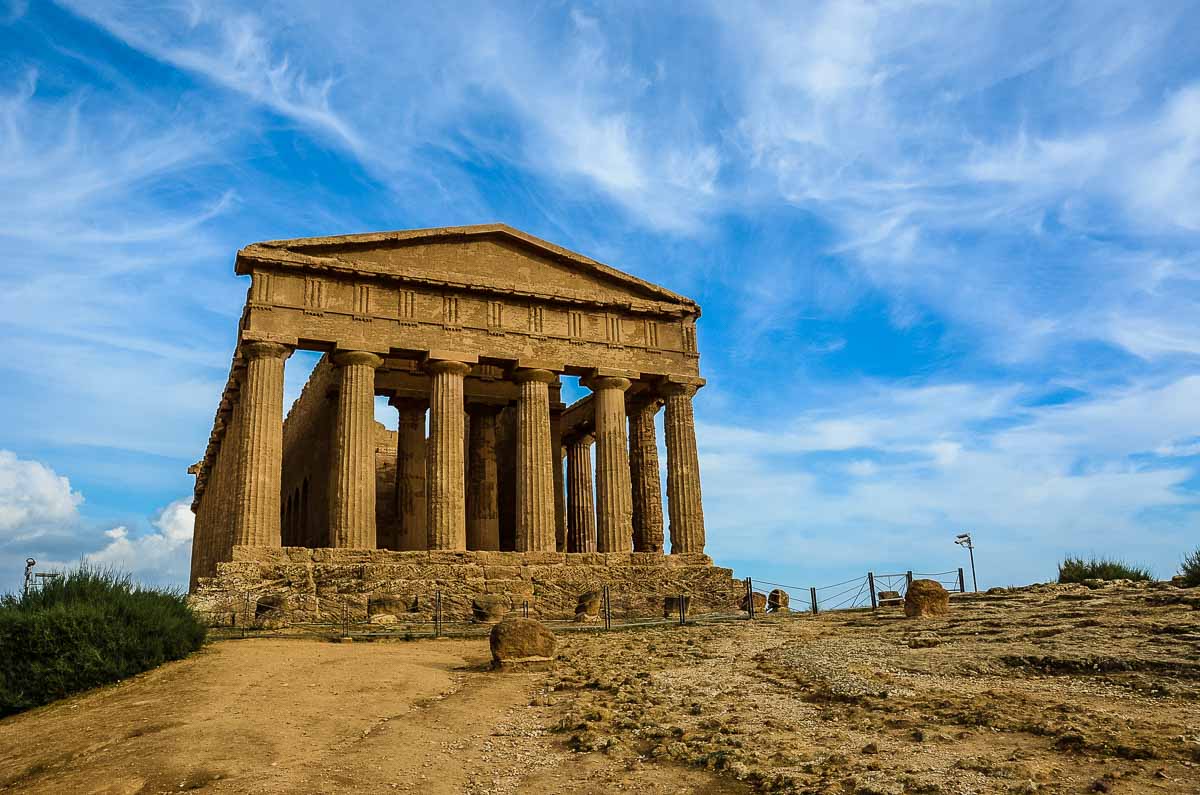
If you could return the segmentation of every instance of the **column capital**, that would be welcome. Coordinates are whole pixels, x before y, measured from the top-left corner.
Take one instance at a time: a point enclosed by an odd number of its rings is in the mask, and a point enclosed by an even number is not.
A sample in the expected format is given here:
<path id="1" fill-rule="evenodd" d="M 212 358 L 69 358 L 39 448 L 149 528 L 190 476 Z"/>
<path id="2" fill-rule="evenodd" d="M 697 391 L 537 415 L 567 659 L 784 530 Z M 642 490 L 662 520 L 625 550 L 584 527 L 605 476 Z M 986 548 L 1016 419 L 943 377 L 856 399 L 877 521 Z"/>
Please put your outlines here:
<path id="1" fill-rule="evenodd" d="M 471 370 L 471 365 L 460 361 L 454 360 L 431 359 L 426 362 L 426 368 L 432 373 L 447 373 L 464 376 Z"/>
<path id="2" fill-rule="evenodd" d="M 539 382 L 549 384 L 557 382 L 557 374 L 550 370 L 538 368 L 522 368 L 518 367 L 512 372 L 512 379 L 518 383 L 531 382 Z"/>
<path id="3" fill-rule="evenodd" d="M 423 410 L 428 408 L 429 402 L 428 398 L 424 397 L 418 397 L 397 395 L 393 395 L 388 400 L 389 405 L 399 410 Z"/>
<path id="4" fill-rule="evenodd" d="M 692 397 L 698 392 L 702 384 L 672 382 L 664 382 L 658 387 L 659 394 L 663 397 L 681 396 Z"/>
<path id="5" fill-rule="evenodd" d="M 632 382 L 629 378 L 618 376 L 600 376 L 599 375 L 589 377 L 583 381 L 583 385 L 594 392 L 606 389 L 616 389 L 623 392 L 631 386 Z"/>
<path id="6" fill-rule="evenodd" d="M 383 363 L 383 359 L 376 354 L 366 351 L 342 351 L 334 354 L 331 358 L 332 363 L 336 366 L 341 367 L 351 365 L 366 365 L 374 369 L 379 368 Z"/>
<path id="7" fill-rule="evenodd" d="M 253 360 L 263 358 L 270 358 L 287 359 L 293 353 L 293 347 L 278 343 L 262 341 L 252 341 L 241 344 L 242 355 L 248 360 Z"/>

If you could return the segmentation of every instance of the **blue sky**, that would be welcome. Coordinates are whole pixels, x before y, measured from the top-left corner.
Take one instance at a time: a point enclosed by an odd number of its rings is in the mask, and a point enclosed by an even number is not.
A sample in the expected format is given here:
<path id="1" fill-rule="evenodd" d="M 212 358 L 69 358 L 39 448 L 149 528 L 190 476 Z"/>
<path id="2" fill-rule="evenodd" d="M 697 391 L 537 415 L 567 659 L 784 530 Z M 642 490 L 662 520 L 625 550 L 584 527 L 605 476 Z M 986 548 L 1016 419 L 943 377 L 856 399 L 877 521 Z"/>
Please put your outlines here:
<path id="1" fill-rule="evenodd" d="M 1200 545 L 1200 245 L 1200 5 L 1085 2 L 695 3 L 675 12 L 657 3 L 397 4 L 30 2 L 0 1 L 0 328 L 0 589 L 15 587 L 27 554 L 49 563 L 89 558 L 125 566 L 147 581 L 184 583 L 190 531 L 188 466 L 201 455 L 227 369 L 246 284 L 231 273 L 235 249 L 263 239 L 502 221 L 693 297 L 704 307 L 699 338 L 708 385 L 696 400 L 710 553 L 739 574 L 804 585 L 836 581 L 863 570 L 946 570 L 964 562 L 952 535 L 969 528 L 977 538 L 982 586 L 1049 579 L 1063 553 L 1122 555 L 1169 577 L 1185 551 Z M 297 394 L 311 356 L 289 361 L 288 396 Z"/>

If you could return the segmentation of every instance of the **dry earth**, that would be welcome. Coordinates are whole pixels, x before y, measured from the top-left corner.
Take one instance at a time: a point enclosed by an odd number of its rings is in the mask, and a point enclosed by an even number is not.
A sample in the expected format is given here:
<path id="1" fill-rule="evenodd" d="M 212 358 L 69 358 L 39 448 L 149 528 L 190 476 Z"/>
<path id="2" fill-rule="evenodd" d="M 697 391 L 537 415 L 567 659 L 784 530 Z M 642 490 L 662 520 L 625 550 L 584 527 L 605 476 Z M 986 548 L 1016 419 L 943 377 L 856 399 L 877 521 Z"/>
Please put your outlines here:
<path id="1" fill-rule="evenodd" d="M 486 640 L 455 640 L 343 644 L 273 639 L 218 642 L 192 658 L 91 693 L 0 721 L 0 790 L 26 792 L 156 793 L 195 789 L 211 792 L 572 792 L 729 793 L 771 791 L 851 793 L 1200 792 L 1200 591 L 1169 588 L 1039 586 L 960 600 L 946 620 L 904 620 L 897 611 L 775 616 L 757 621 L 562 636 L 560 665 L 550 673 L 494 674 L 486 670 Z"/>

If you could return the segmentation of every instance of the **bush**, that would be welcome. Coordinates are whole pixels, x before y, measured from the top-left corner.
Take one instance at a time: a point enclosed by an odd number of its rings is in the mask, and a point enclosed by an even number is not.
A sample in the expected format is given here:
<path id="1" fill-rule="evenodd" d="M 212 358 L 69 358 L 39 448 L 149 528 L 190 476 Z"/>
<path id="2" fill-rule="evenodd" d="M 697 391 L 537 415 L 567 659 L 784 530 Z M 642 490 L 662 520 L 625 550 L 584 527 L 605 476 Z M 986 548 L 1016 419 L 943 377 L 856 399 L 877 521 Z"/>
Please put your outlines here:
<path id="1" fill-rule="evenodd" d="M 21 595 L 0 596 L 0 716 L 41 705 L 79 691 L 120 680 L 172 660 L 180 659 L 202 646 L 206 629 L 186 605 L 184 593 L 134 586 L 128 576 L 83 565 L 59 578 L 47 579 L 42 587 Z"/>
<path id="2" fill-rule="evenodd" d="M 1124 579 L 1138 581 L 1148 581 L 1153 579 L 1151 572 L 1143 567 L 1131 566 L 1123 561 L 1098 558 L 1086 559 L 1068 556 L 1059 566 L 1058 583 L 1080 583 L 1087 579 L 1110 580 Z"/>
<path id="3" fill-rule="evenodd" d="M 1190 587 L 1200 587 L 1200 548 L 1197 549 L 1185 557 L 1182 563 L 1180 573 L 1184 580 L 1184 584 Z"/>

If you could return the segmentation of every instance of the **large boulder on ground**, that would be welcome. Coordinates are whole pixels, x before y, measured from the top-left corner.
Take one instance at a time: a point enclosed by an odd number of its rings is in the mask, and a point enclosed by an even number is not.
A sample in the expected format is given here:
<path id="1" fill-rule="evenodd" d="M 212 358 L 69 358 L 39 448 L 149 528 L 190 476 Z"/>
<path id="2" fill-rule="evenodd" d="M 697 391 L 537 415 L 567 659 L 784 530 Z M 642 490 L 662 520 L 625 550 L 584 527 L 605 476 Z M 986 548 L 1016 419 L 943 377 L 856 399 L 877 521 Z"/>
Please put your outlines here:
<path id="1" fill-rule="evenodd" d="M 787 612 L 789 608 L 790 600 L 789 594 L 784 590 L 776 588 L 771 591 L 767 597 L 767 607 L 772 612 Z"/>
<path id="2" fill-rule="evenodd" d="M 690 606 L 690 596 L 684 595 L 682 596 L 668 596 L 663 598 L 663 614 L 664 618 L 678 618 L 680 611 L 680 603 L 682 600 L 683 609 L 685 616 Z"/>
<path id="3" fill-rule="evenodd" d="M 553 634 L 547 627 L 537 620 L 516 617 L 503 620 L 493 627 L 490 634 L 490 647 L 495 668 L 523 668 L 536 669 L 548 667 L 553 663 L 556 646 L 556 640 Z"/>
<path id="4" fill-rule="evenodd" d="M 575 621 L 582 623 L 593 621 L 598 619 L 602 604 L 602 593 L 599 591 L 587 591 L 580 595 L 575 610 Z"/>
<path id="5" fill-rule="evenodd" d="M 938 617 L 947 615 L 949 611 L 949 594 L 941 584 L 934 580 L 922 579 L 912 580 L 907 590 L 904 604 L 906 617 Z"/>
<path id="6" fill-rule="evenodd" d="M 758 592 L 753 592 L 753 604 L 755 612 L 764 612 L 767 605 L 767 598 L 765 594 Z M 750 597 L 744 595 L 740 603 L 740 609 L 748 612 L 750 608 Z"/>
<path id="7" fill-rule="evenodd" d="M 881 603 L 885 601 L 897 602 L 901 599 L 900 592 L 893 590 L 878 591 L 878 599 Z"/>
<path id="8" fill-rule="evenodd" d="M 496 594 L 476 596 L 472 602 L 472 613 L 475 620 L 480 623 L 495 623 L 501 621 L 511 609 L 511 601 L 507 596 Z"/>

